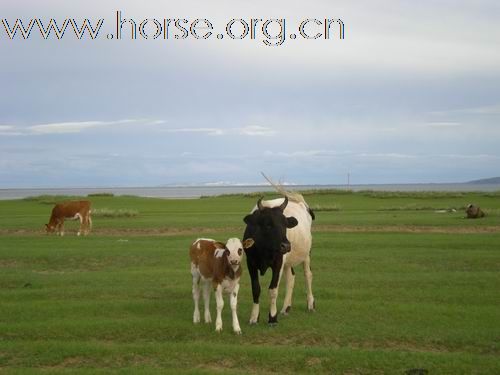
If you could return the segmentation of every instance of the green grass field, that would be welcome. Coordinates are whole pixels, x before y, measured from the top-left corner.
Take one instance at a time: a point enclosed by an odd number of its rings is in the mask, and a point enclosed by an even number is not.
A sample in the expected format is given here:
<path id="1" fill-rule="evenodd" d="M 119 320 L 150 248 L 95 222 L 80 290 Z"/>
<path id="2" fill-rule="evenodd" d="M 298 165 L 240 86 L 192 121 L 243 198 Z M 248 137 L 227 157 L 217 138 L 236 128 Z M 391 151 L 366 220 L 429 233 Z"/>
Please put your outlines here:
<path id="1" fill-rule="evenodd" d="M 280 318 L 278 327 L 271 328 L 263 321 L 257 326 L 247 325 L 252 301 L 248 273 L 245 268 L 242 277 L 238 309 L 243 336 L 233 335 L 228 300 L 223 311 L 224 332 L 217 334 L 214 325 L 193 325 L 188 249 L 190 243 L 199 236 L 222 239 L 243 234 L 243 217 L 255 205 L 258 195 L 178 200 L 101 196 L 90 197 L 95 211 L 93 232 L 88 237 L 76 237 L 77 222 L 66 222 L 66 237 L 46 236 L 42 231 L 54 202 L 64 197 L 44 197 L 0 202 L 0 373 L 139 373 L 263 374 L 270 373 L 404 374 L 413 369 L 425 369 L 430 374 L 500 374 L 500 193 L 393 193 L 320 191 L 306 193 L 305 198 L 316 211 L 313 233 L 312 270 L 317 312 L 307 313 L 302 268 L 297 269 L 293 309 L 289 316 Z M 487 211 L 486 219 L 464 220 L 464 206 L 473 201 Z M 271 276 L 269 272 L 262 280 L 261 316 L 267 316 L 268 302 L 266 290 Z M 211 311 L 215 318 L 215 302 L 212 295 Z M 284 290 L 280 289 L 280 309 Z"/>

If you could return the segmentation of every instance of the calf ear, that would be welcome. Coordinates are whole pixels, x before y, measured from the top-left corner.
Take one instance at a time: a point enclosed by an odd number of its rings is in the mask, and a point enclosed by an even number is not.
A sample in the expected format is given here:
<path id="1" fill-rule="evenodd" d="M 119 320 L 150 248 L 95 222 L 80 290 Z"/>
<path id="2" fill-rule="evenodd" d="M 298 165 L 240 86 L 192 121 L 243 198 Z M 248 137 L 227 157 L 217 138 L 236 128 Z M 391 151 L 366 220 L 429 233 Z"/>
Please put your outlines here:
<path id="1" fill-rule="evenodd" d="M 226 244 L 221 242 L 216 241 L 215 243 L 214 241 L 214 245 L 216 249 L 225 249 Z"/>
<path id="2" fill-rule="evenodd" d="M 287 224 L 287 228 L 292 228 L 298 225 L 298 222 L 296 218 L 294 217 L 287 217 L 286 220 Z"/>
<path id="3" fill-rule="evenodd" d="M 243 245 L 244 249 L 247 249 L 253 246 L 254 244 L 254 240 L 251 238 L 249 238 L 244 241 L 243 240 Z"/>

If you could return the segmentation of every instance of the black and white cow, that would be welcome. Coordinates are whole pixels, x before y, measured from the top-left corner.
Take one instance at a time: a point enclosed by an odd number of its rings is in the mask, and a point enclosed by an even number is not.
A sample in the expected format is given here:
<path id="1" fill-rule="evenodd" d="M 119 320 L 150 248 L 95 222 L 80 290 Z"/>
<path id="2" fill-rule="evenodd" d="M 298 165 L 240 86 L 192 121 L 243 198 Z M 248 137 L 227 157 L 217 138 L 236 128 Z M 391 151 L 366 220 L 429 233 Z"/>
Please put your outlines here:
<path id="1" fill-rule="evenodd" d="M 312 292 L 312 274 L 310 266 L 310 255 L 312 239 L 311 226 L 314 215 L 300 194 L 294 194 L 290 201 L 288 197 L 265 201 L 259 200 L 251 213 L 244 218 L 244 222 L 247 224 L 244 235 L 244 239 L 253 238 L 254 244 L 250 249 L 246 250 L 248 268 L 251 279 L 253 298 L 253 306 L 250 318 L 250 324 L 256 324 L 259 318 L 259 299 L 261 290 L 259 280 L 259 273 L 263 276 L 269 267 L 273 271 L 269 289 L 270 307 L 268 324 L 277 324 L 277 308 L 276 301 L 278 294 L 278 288 L 282 272 L 286 278 L 286 292 L 283 306 L 281 313 L 287 315 L 291 308 L 295 276 L 293 267 L 303 264 L 306 285 L 308 310 L 312 311 L 315 307 L 314 298 Z"/>

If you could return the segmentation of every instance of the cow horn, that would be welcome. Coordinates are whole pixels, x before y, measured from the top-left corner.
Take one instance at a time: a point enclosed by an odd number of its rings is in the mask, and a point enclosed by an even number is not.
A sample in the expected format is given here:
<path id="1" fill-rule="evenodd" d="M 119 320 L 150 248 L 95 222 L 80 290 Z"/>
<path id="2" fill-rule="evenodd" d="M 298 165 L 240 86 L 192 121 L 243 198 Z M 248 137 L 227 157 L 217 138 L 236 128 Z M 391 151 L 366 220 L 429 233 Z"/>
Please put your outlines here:
<path id="1" fill-rule="evenodd" d="M 260 211 L 264 208 L 262 204 L 263 197 L 262 197 L 258 200 L 257 205 L 259 211 Z"/>
<path id="2" fill-rule="evenodd" d="M 279 208 L 280 208 L 283 212 L 286 207 L 288 203 L 288 197 L 285 196 L 284 202 L 281 204 Z"/>

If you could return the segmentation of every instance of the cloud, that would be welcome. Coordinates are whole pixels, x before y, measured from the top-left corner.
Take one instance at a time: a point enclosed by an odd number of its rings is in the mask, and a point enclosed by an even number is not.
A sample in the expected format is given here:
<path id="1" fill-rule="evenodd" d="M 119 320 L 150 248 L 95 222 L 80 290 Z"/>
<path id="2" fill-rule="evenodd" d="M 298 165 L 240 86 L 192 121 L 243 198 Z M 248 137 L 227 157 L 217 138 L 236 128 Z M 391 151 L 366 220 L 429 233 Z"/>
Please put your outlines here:
<path id="1" fill-rule="evenodd" d="M 252 136 L 271 136 L 277 133 L 276 132 L 276 131 L 270 128 L 261 126 L 249 126 L 239 129 L 240 133 L 240 134 Z"/>
<path id="2" fill-rule="evenodd" d="M 441 111 L 434 111 L 430 114 L 441 115 L 457 114 L 474 115 L 500 115 L 500 104 L 496 104 L 494 105 L 482 106 L 466 108 L 456 109 Z"/>
<path id="3" fill-rule="evenodd" d="M 226 133 L 223 129 L 217 128 L 206 128 L 203 127 L 199 128 L 182 128 L 166 129 L 165 131 L 169 133 L 204 133 L 208 135 L 217 135 L 217 136 L 226 134 Z"/>
<path id="4" fill-rule="evenodd" d="M 122 124 L 133 123 L 139 120 L 135 120 L 125 119 L 127 120 L 109 121 L 95 121 L 73 122 L 66 122 L 45 124 L 29 126 L 28 131 L 33 134 L 55 134 L 74 133 L 78 133 L 91 128 L 103 127 L 108 126 Z"/>
<path id="5" fill-rule="evenodd" d="M 154 125 L 166 124 L 166 121 L 162 120 L 129 119 L 121 119 L 123 120 L 107 121 L 91 121 L 69 122 L 64 122 L 41 124 L 32 125 L 25 127 L 9 125 L 0 125 L 0 135 L 39 135 L 58 134 L 79 133 L 89 129 L 101 128 L 111 126 L 129 124 Z"/>
<path id="6" fill-rule="evenodd" d="M 445 159 L 460 159 L 469 160 L 486 159 L 491 160 L 500 159 L 500 155 L 488 154 L 417 154 L 389 152 L 385 153 L 361 152 L 339 152 L 332 150 L 306 150 L 290 152 L 276 152 L 268 150 L 262 154 L 266 157 L 278 157 L 287 159 L 291 158 L 302 159 L 306 160 L 316 158 L 334 158 L 366 160 L 373 159 L 381 159 L 388 160 L 393 159 L 422 160 L 426 159 L 430 160 Z"/>
<path id="7" fill-rule="evenodd" d="M 259 136 L 271 136 L 277 133 L 276 131 L 268 127 L 258 126 L 245 126 L 247 127 L 233 128 L 211 128 L 207 127 L 193 128 L 181 128 L 167 129 L 164 131 L 171 133 L 204 133 L 211 136 L 234 135 Z"/>
<path id="8" fill-rule="evenodd" d="M 453 128 L 460 127 L 462 124 L 458 122 L 430 122 L 425 124 L 424 125 L 424 126 L 432 128 L 438 128 L 442 129 L 445 128 Z"/>
<path id="9" fill-rule="evenodd" d="M 264 156 L 271 157 L 294 158 L 303 158 L 326 157 L 331 157 L 340 155 L 342 154 L 332 150 L 301 150 L 290 152 L 277 152 L 268 150 L 264 152 Z"/>
<path id="10" fill-rule="evenodd" d="M 500 160 L 500 156 L 498 155 L 486 154 L 447 154 L 443 155 L 437 155 L 437 157 L 440 157 L 450 159 L 472 160 Z"/>
<path id="11" fill-rule="evenodd" d="M 22 133 L 16 130 L 16 127 L 9 125 L 0 125 L 0 136 L 13 136 L 22 135 Z"/>

